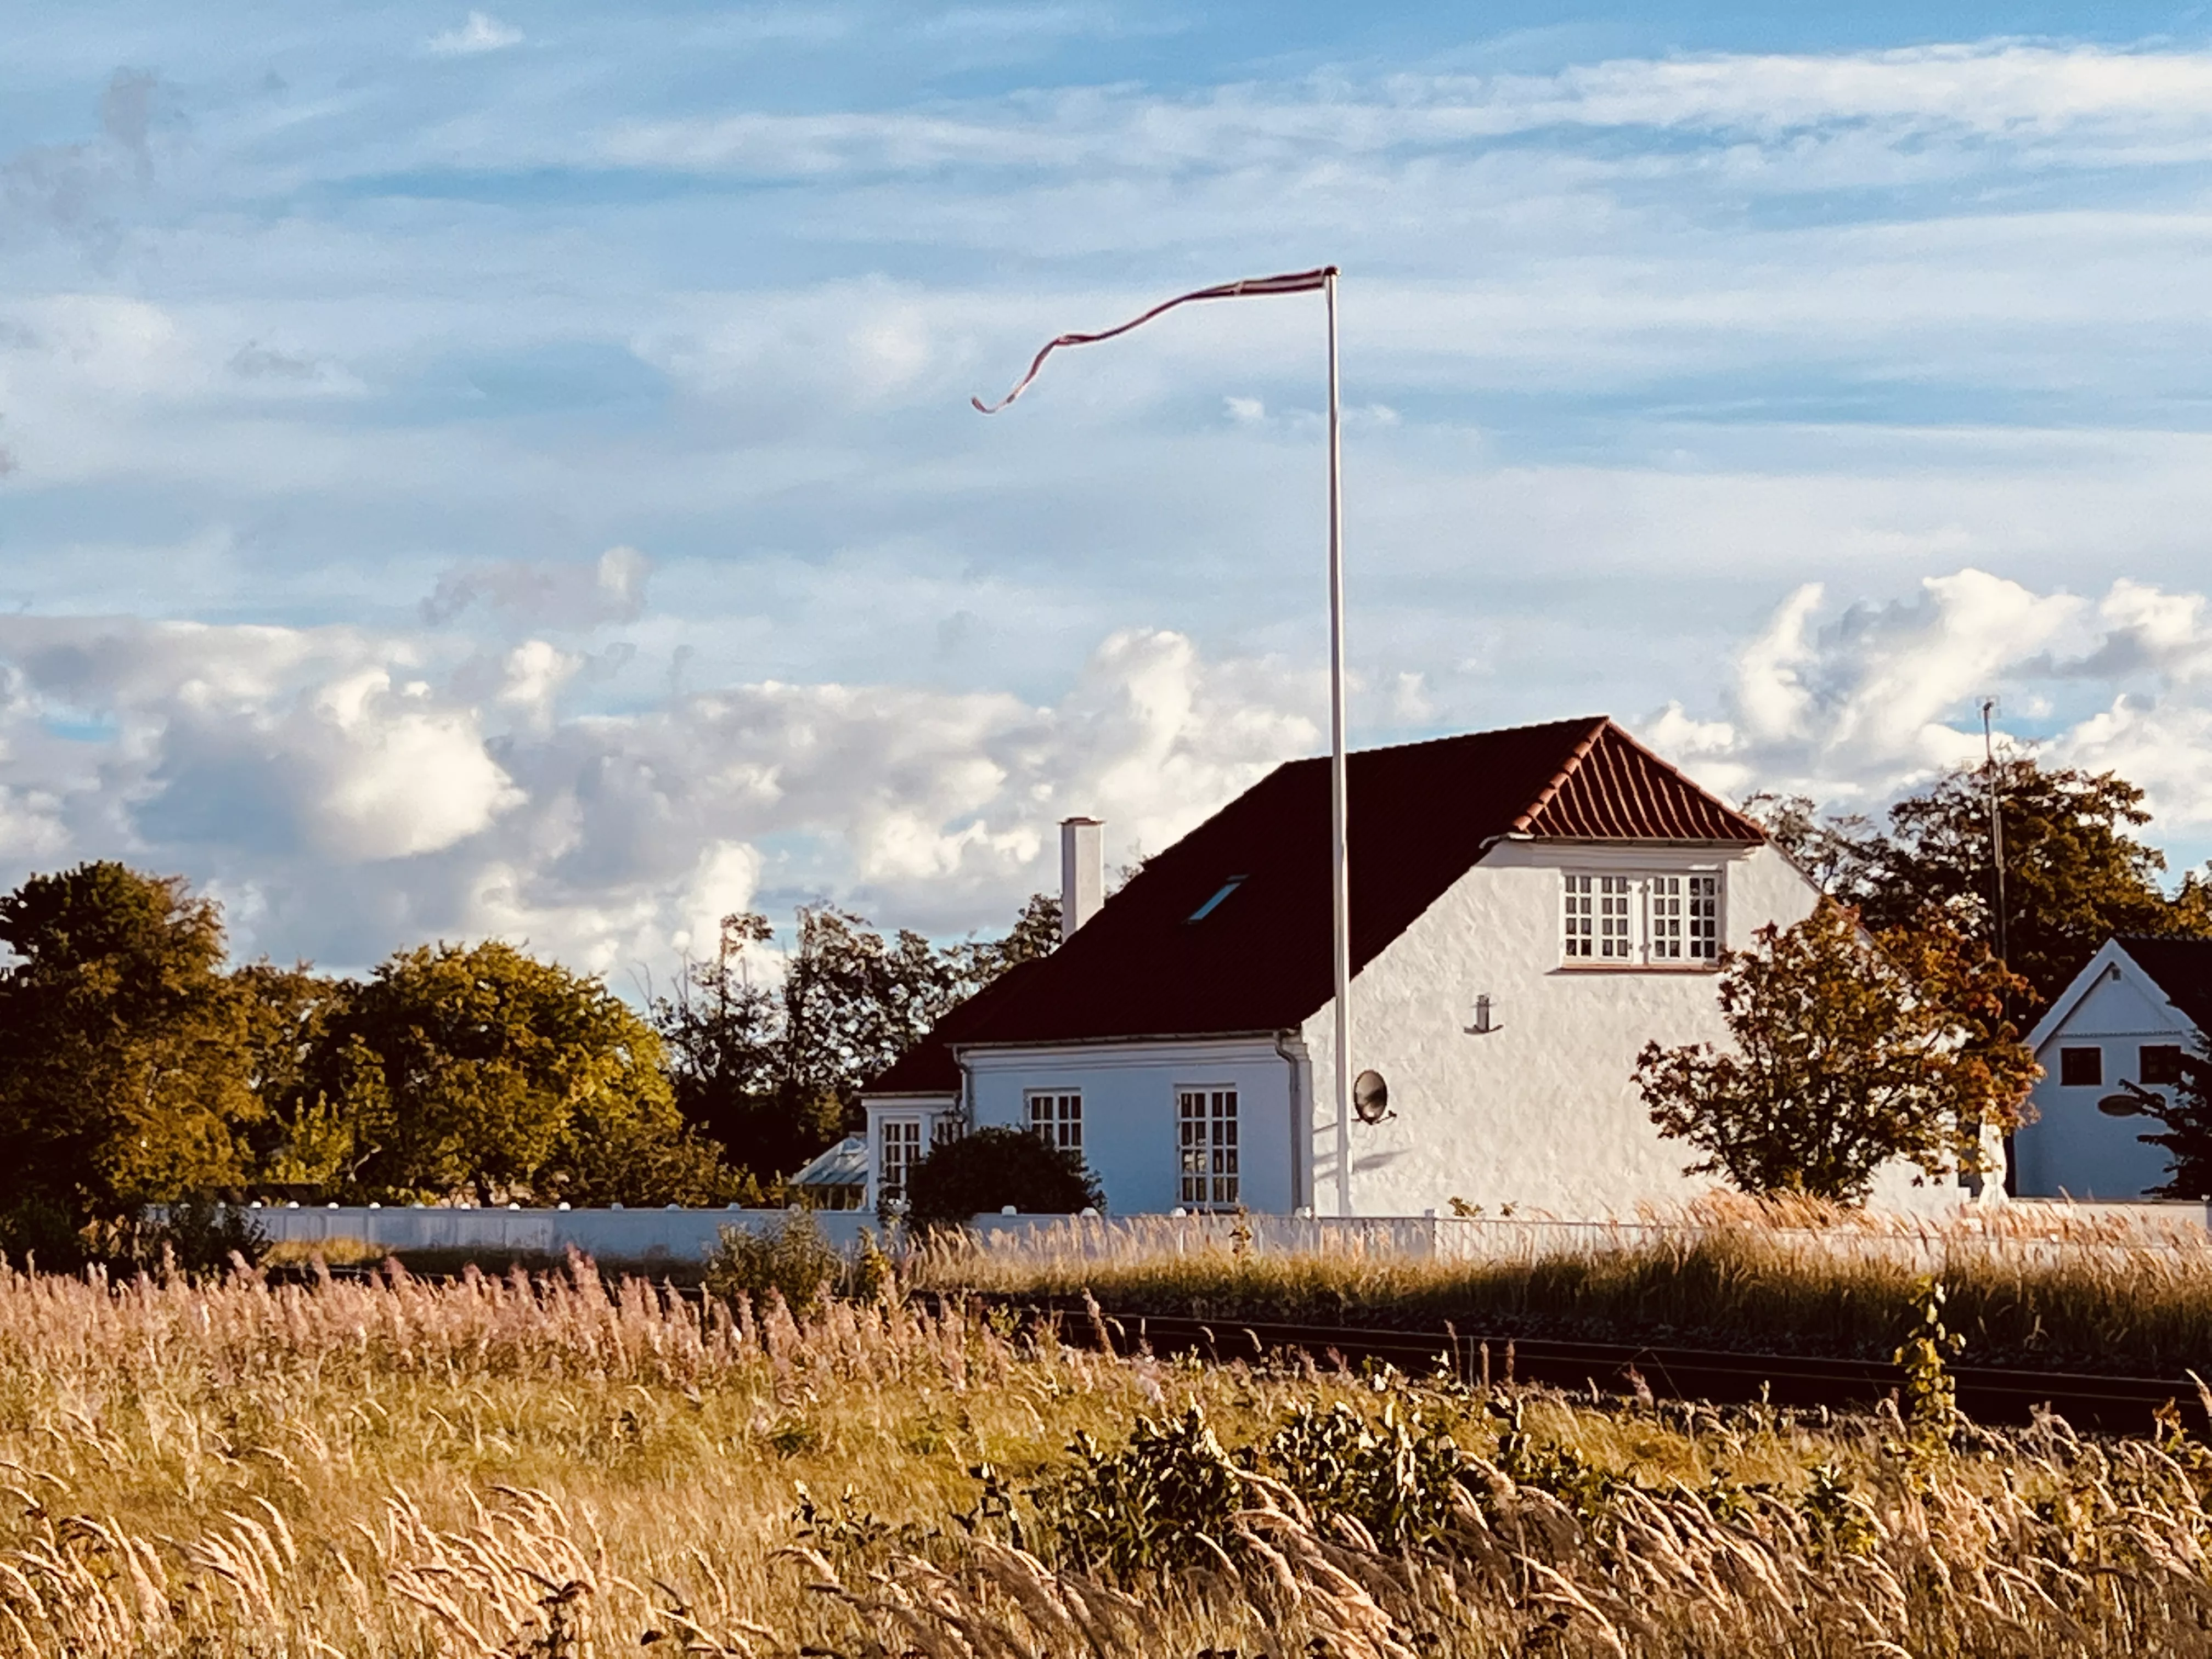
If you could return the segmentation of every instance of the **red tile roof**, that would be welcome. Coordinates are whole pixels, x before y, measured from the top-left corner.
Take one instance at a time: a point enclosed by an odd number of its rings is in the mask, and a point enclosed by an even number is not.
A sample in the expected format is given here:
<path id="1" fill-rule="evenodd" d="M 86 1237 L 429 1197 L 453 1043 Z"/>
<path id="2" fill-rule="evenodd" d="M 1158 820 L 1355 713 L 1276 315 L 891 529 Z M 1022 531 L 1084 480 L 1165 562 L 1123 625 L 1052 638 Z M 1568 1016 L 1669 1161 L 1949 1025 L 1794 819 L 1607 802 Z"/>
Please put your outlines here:
<path id="1" fill-rule="evenodd" d="M 927 1040 L 868 1086 L 866 1093 L 951 1091 L 958 1085 L 952 1047 L 1281 1031 L 1298 1026 L 1334 994 L 1329 954 L 1328 765 L 1319 758 L 1286 763 L 1156 857 L 1060 949 L 956 1010 Z M 1687 780 L 1601 716 L 1359 751 L 1347 761 L 1353 971 L 1379 954 L 1501 838 L 1757 844 L 1766 839 L 1758 826 Z M 1201 921 L 1190 918 L 1233 877 L 1243 878 Z"/>

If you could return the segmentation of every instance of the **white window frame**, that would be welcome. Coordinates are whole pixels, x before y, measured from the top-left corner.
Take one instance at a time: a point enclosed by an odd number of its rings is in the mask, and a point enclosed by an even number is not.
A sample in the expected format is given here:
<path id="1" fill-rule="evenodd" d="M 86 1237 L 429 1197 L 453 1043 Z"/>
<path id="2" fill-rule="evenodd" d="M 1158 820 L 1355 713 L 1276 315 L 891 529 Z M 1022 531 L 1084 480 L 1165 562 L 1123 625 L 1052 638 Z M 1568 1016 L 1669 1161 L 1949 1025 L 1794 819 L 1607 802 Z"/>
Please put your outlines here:
<path id="1" fill-rule="evenodd" d="M 931 1149 L 925 1146 L 924 1118 L 917 1115 L 884 1116 L 878 1121 L 876 1165 L 878 1200 L 903 1200 L 913 1169 Z M 895 1149 L 904 1156 L 894 1156 Z"/>
<path id="2" fill-rule="evenodd" d="M 1042 1089 L 1024 1091 L 1030 1127 L 1053 1146 L 1080 1155 L 1083 1151 L 1083 1095 L 1079 1089 Z"/>
<path id="3" fill-rule="evenodd" d="M 1648 868 L 1626 870 L 1570 869 L 1560 872 L 1560 958 L 1564 966 L 1580 968 L 1650 968 L 1698 970 L 1716 969 L 1724 944 L 1725 872 L 1715 869 Z"/>
<path id="4" fill-rule="evenodd" d="M 1199 1210 L 1235 1209 L 1241 1206 L 1240 1130 L 1239 1090 L 1235 1084 L 1184 1084 L 1175 1087 L 1178 1206 Z"/>

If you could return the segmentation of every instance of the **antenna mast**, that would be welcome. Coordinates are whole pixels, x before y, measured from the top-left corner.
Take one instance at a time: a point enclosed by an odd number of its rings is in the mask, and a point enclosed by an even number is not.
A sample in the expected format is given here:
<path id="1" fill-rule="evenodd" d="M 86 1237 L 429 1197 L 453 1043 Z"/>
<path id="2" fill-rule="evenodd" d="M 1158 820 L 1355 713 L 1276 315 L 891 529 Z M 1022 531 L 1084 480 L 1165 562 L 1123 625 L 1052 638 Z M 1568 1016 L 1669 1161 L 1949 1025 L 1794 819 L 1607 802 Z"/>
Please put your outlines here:
<path id="1" fill-rule="evenodd" d="M 1985 745 L 1985 773 L 1991 846 L 1994 901 L 1992 935 L 1995 956 L 2002 967 L 2008 960 L 2005 859 L 1999 787 L 1999 775 L 1994 757 L 1992 721 L 1996 698 L 1986 697 L 1981 703 Z"/>

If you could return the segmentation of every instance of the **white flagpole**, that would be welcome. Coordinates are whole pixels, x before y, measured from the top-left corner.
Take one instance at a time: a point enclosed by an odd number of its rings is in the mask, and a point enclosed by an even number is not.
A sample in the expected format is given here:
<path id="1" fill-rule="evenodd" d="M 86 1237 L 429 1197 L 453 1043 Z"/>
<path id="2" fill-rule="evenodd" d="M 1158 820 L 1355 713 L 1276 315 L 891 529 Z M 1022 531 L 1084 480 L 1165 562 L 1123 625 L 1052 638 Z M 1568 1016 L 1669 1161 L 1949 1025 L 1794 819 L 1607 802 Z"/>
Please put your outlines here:
<path id="1" fill-rule="evenodd" d="M 1182 305 L 1195 301 L 1322 290 L 1326 301 L 1328 393 L 1328 569 L 1329 596 L 1331 700 L 1331 772 L 1332 963 L 1334 984 L 1336 1200 L 1338 1214 L 1352 1214 L 1349 1123 L 1353 1114 L 1351 1049 L 1346 683 L 1342 565 L 1340 408 L 1337 313 L 1338 267 L 1331 266 L 1239 281 L 1178 295 L 1115 327 L 1094 332 L 1060 334 L 1037 352 L 1022 379 L 995 404 L 970 398 L 978 412 L 994 415 L 1013 403 L 1036 379 L 1048 357 L 1057 349 L 1109 340 Z"/>
<path id="2" fill-rule="evenodd" d="M 1352 1109 L 1347 781 L 1340 444 L 1340 407 L 1337 317 L 1338 270 L 1327 268 L 1324 287 L 1328 326 L 1328 566 L 1331 690 L 1331 833 L 1337 1212 L 1343 1217 L 1352 1214 L 1349 1122 Z"/>

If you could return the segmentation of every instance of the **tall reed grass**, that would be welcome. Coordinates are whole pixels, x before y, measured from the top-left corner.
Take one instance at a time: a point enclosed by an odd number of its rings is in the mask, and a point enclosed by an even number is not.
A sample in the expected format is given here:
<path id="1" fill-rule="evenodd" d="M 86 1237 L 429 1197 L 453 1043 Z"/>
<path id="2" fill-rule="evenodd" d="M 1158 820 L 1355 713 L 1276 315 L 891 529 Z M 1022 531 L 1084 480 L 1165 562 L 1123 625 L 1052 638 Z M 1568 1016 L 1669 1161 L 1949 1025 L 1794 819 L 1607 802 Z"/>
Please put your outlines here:
<path id="1" fill-rule="evenodd" d="M 585 1271 L 451 1282 L 88 1281 L 0 1272 L 0 1655 L 250 1656 L 924 1655 L 934 1659 L 1194 1659 L 1200 1653 L 1419 1659 L 1480 1656 L 2212 1654 L 2212 1454 L 2172 1432 L 2159 1442 L 2085 1443 L 2053 1421 L 2021 1434 L 1950 1439 L 1883 1416 L 1848 1420 L 1629 1403 L 1608 1409 L 1399 1378 L 1164 1364 L 1013 1335 L 1012 1322 L 836 1301 L 798 1321 L 781 1305 L 698 1304 Z M 1167 1519 L 1188 1534 L 1158 1558 L 1085 1546 Z"/>
<path id="2" fill-rule="evenodd" d="M 1910 1327 L 1916 1281 L 1933 1274 L 1948 1286 L 1951 1326 L 1966 1335 L 1970 1361 L 2179 1377 L 2186 1369 L 2212 1376 L 2212 1241 L 2197 1209 L 2166 1222 L 2026 1205 L 1935 1218 L 1720 1199 L 1620 1226 L 1443 1218 L 1408 1231 L 1301 1228 L 1217 1217 L 1071 1222 L 1024 1234 L 937 1243 L 919 1252 L 910 1268 L 916 1285 L 1030 1298 L 1093 1297 L 1113 1312 L 1233 1321 L 1438 1330 L 1449 1321 L 1463 1334 L 1617 1340 L 1886 1359 Z"/>

